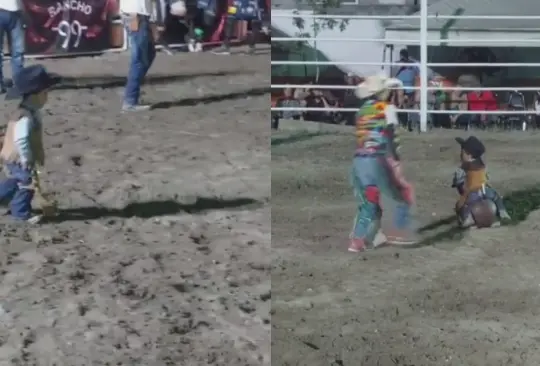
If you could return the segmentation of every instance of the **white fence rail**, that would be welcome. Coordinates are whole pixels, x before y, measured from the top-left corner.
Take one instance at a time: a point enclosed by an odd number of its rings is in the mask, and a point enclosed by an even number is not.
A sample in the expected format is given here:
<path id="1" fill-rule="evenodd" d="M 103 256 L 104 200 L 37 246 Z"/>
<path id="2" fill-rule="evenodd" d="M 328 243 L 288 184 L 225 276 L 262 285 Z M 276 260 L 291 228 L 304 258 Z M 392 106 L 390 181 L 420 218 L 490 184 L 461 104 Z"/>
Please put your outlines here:
<path id="1" fill-rule="evenodd" d="M 413 63 L 387 62 L 365 62 L 343 61 L 271 61 L 271 65 L 320 65 L 333 66 L 346 65 L 379 66 L 417 66 L 421 68 L 422 65 L 436 67 L 482 67 L 486 66 L 491 67 L 540 67 L 540 63 L 428 63 L 421 62 Z"/>
<path id="2" fill-rule="evenodd" d="M 274 111 L 304 111 L 327 112 L 354 112 L 359 110 L 356 108 L 317 108 L 303 107 L 299 108 L 291 107 L 276 107 L 271 109 Z M 491 115 L 535 115 L 536 111 L 526 110 L 509 111 L 497 110 L 492 111 L 483 111 L 482 114 Z M 469 115 L 478 115 L 480 111 L 475 111 L 447 110 L 434 110 L 428 109 L 425 111 L 429 114 L 462 115 L 462 114 Z M 397 112 L 410 113 L 415 113 L 417 114 L 421 112 L 419 109 L 398 109 Z"/>
<path id="3" fill-rule="evenodd" d="M 324 38 L 302 37 L 273 37 L 272 42 L 308 42 L 312 41 L 321 42 L 336 42 L 351 43 L 374 42 L 384 42 L 385 44 L 398 45 L 400 44 L 405 45 L 418 45 L 422 42 L 418 39 L 391 39 L 383 38 L 385 39 L 375 38 Z M 465 47 L 468 44 L 473 44 L 484 43 L 489 44 L 493 43 L 495 47 L 499 43 L 508 43 L 508 39 L 500 38 L 502 39 L 492 39 L 488 40 L 478 39 L 460 39 L 452 40 L 452 43 L 463 43 Z M 429 38 L 425 41 L 429 44 L 438 45 L 449 41 L 446 39 Z M 519 42 L 531 43 L 531 46 L 540 43 L 540 38 L 538 39 L 524 39 Z"/>
<path id="4" fill-rule="evenodd" d="M 419 67 L 420 73 L 420 86 L 408 89 L 420 90 L 420 110 L 401 109 L 400 112 L 415 113 L 420 113 L 420 123 L 421 131 L 427 131 L 428 114 L 471 114 L 506 115 L 527 115 L 536 114 L 536 111 L 524 110 L 469 111 L 455 110 L 429 110 L 428 92 L 437 90 L 452 91 L 456 90 L 469 91 L 512 91 L 527 92 L 540 91 L 540 87 L 498 87 L 432 86 L 428 79 L 429 75 L 429 67 L 446 68 L 452 67 L 469 68 L 486 67 L 509 68 L 523 68 L 540 67 L 540 62 L 527 63 L 509 62 L 483 63 L 435 63 L 428 62 L 428 45 L 437 45 L 448 42 L 448 39 L 428 38 L 428 19 L 445 20 L 487 20 L 494 21 L 494 28 L 497 28 L 497 21 L 506 20 L 540 20 L 540 15 L 517 16 L 505 15 L 432 15 L 428 14 L 427 0 L 420 0 L 420 14 L 407 16 L 391 15 L 326 15 L 285 13 L 273 14 L 272 18 L 288 18 L 350 20 L 362 19 L 369 20 L 391 20 L 418 19 L 420 32 L 417 39 L 354 38 L 280 37 L 273 37 L 271 42 L 338 42 L 343 43 L 366 42 L 379 42 L 385 45 L 420 45 L 420 57 L 419 62 L 413 63 L 386 62 L 328 61 L 271 61 L 271 65 L 340 66 L 385 66 L 396 67 L 413 65 Z M 272 84 L 271 88 L 275 89 L 290 88 L 298 89 L 343 90 L 356 88 L 355 86 L 337 85 L 304 85 Z M 332 112 L 352 112 L 357 110 L 350 108 L 309 108 L 305 107 L 293 108 L 286 108 L 272 107 L 271 111 L 309 111 Z M 459 43 L 464 45 L 483 43 L 487 46 L 492 46 L 496 47 L 498 43 L 502 44 L 507 43 L 507 39 L 501 38 L 488 40 L 474 39 L 466 39 L 452 40 L 453 43 Z M 524 39 L 523 42 L 528 43 L 533 47 L 540 43 L 540 37 L 536 39 Z"/>
<path id="5" fill-rule="evenodd" d="M 295 13 L 287 14 L 279 13 L 281 14 L 272 14 L 272 18 L 296 18 L 313 19 L 348 20 L 362 19 L 379 20 L 392 20 L 415 19 L 421 19 L 423 15 L 352 15 L 333 15 L 311 14 L 293 14 Z M 429 19 L 444 20 L 522 20 L 540 20 L 540 15 L 519 16 L 511 15 L 428 15 L 423 18 Z M 424 0 L 421 0 L 421 7 L 424 2 Z"/>

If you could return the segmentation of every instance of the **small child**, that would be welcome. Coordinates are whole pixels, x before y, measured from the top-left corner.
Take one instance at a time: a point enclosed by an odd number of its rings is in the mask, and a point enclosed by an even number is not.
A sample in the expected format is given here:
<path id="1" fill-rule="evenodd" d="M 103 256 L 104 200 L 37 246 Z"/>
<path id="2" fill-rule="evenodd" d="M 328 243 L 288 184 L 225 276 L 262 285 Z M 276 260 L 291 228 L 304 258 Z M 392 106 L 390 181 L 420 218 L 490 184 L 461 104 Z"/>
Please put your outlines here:
<path id="1" fill-rule="evenodd" d="M 485 148 L 482 142 L 473 135 L 466 139 L 455 138 L 461 147 L 461 165 L 455 173 L 453 179 L 452 187 L 458 191 L 460 197 L 456 205 L 456 211 L 459 220 L 462 227 L 469 227 L 475 225 L 474 219 L 471 213 L 470 208 L 471 204 L 477 201 L 485 199 L 492 201 L 495 205 L 497 210 L 496 214 L 500 220 L 509 220 L 511 219 L 504 205 L 502 198 L 488 183 L 488 176 L 486 171 L 486 167 L 482 159 L 485 152 Z"/>
<path id="2" fill-rule="evenodd" d="M 0 155 L 1 162 L 3 163 L 7 178 L 0 182 L 0 202 L 9 202 L 11 217 L 34 224 L 40 223 L 42 215 L 32 215 L 31 204 L 34 194 L 33 172 L 37 165 L 43 166 L 45 158 L 42 137 L 42 122 L 40 111 L 47 102 L 49 88 L 61 81 L 59 77 L 48 73 L 42 65 L 33 65 L 23 69 L 13 77 L 14 86 L 6 93 L 6 99 L 22 99 L 15 117 L 8 123 Z"/>

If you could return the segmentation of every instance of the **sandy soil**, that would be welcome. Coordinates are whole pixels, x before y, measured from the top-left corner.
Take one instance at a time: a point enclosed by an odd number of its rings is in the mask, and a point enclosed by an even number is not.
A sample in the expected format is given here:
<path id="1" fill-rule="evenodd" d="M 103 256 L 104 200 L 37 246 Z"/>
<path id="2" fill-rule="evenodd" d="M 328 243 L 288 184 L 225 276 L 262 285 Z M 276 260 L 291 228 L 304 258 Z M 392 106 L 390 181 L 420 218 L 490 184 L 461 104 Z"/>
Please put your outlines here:
<path id="1" fill-rule="evenodd" d="M 128 55 L 42 61 L 51 69 L 67 77 L 62 89 L 51 93 L 45 119 L 47 160 L 44 184 L 57 198 L 63 211 L 59 219 L 36 228 L 13 223 L 9 217 L 0 218 L 0 365 L 30 366 L 153 365 L 270 365 L 270 158 L 268 142 L 269 49 L 252 58 L 240 52 L 225 58 L 211 54 L 158 56 L 145 89 L 144 100 L 158 104 L 158 109 L 144 114 L 120 114 L 123 77 L 127 72 Z"/>
<path id="2" fill-rule="evenodd" d="M 540 257 L 538 233 L 540 212 L 534 211 L 540 204 L 538 195 L 526 199 L 528 218 L 524 220 L 516 202 L 528 195 L 521 189 L 537 184 L 540 179 L 537 164 L 539 133 L 479 133 L 488 147 L 488 165 L 493 184 L 513 203 L 509 208 L 522 221 L 513 226 L 460 233 L 447 221 L 457 197 L 448 184 L 457 165 L 458 153 L 454 139 L 456 132 L 438 131 L 422 136 L 411 135 L 405 138 L 403 155 L 406 162 L 407 174 L 416 185 L 418 196 L 418 222 L 424 227 L 422 247 L 410 249 L 383 248 L 359 255 L 346 252 L 355 207 L 347 180 L 353 139 L 343 135 L 277 134 L 272 141 L 272 233 L 273 259 L 272 284 L 272 360 L 275 365 L 344 366 L 480 366 L 512 365 L 535 366 L 540 365 Z"/>

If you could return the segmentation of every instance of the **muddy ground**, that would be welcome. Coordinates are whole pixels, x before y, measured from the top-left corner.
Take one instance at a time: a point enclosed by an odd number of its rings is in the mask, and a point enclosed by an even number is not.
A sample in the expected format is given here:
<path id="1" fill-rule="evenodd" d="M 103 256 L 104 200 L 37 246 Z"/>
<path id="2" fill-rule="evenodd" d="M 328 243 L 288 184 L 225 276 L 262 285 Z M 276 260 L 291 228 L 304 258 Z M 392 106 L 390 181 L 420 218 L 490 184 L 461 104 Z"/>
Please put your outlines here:
<path id="1" fill-rule="evenodd" d="M 228 58 L 209 54 L 158 55 L 145 87 L 144 101 L 159 104 L 152 112 L 136 114 L 120 114 L 122 87 L 129 60 L 126 54 L 97 57 L 41 61 L 66 78 L 60 90 L 52 91 L 45 115 L 47 161 L 43 186 L 54 193 L 62 211 L 58 219 L 35 228 L 17 224 L 4 216 L 0 220 L 0 365 L 32 366 L 153 365 L 270 365 L 270 253 L 269 90 L 269 49 L 253 57 L 238 52 Z M 14 106 L 4 103 L 1 108 L 6 112 Z"/>
<path id="2" fill-rule="evenodd" d="M 449 130 L 405 137 L 403 153 L 407 174 L 416 185 L 418 198 L 417 218 L 422 229 L 422 247 L 411 249 L 382 248 L 358 256 L 347 252 L 347 241 L 356 207 L 347 181 L 353 143 L 351 136 L 334 134 L 280 133 L 272 137 L 272 235 L 273 257 L 272 286 L 272 361 L 276 366 L 345 366 L 485 366 L 512 365 L 535 366 L 540 364 L 540 252 L 538 235 L 540 212 L 534 211 L 540 206 L 538 158 L 539 133 L 478 133 L 485 141 L 488 151 L 487 160 L 493 185 L 504 193 L 516 225 L 464 233 L 456 231 L 449 219 L 457 195 L 448 185 L 459 160 L 454 136 L 463 135 Z"/>

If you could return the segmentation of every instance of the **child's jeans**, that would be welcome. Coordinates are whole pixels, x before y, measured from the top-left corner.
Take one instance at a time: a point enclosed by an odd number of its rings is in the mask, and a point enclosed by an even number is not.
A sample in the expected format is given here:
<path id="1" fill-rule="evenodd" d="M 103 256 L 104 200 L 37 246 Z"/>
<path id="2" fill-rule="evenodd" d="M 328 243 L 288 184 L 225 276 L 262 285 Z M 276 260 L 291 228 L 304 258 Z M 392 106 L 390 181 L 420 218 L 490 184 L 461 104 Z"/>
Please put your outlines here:
<path id="1" fill-rule="evenodd" d="M 458 212 L 461 220 L 465 220 L 470 214 L 470 210 L 468 208 L 473 202 L 485 199 L 491 200 L 495 205 L 497 209 L 497 214 L 500 218 L 502 212 L 506 212 L 506 208 L 502 198 L 493 188 L 488 185 L 486 185 L 484 190 L 480 190 L 476 192 L 469 193 L 467 200 L 465 204 Z M 463 184 L 459 184 L 456 188 L 460 196 L 463 192 Z"/>
<path id="2" fill-rule="evenodd" d="M 402 197 L 397 193 L 396 188 L 392 186 L 388 171 L 383 165 L 383 158 L 376 156 L 356 156 L 353 161 L 353 172 L 352 177 L 355 196 L 357 203 L 358 209 L 353 228 L 353 237 L 359 239 L 363 239 L 372 244 L 381 225 L 382 216 L 381 195 L 392 202 L 393 216 L 392 221 L 393 229 L 402 230 L 409 229 L 411 225 L 410 205 L 403 201 Z"/>
<path id="3" fill-rule="evenodd" d="M 0 202 L 5 203 L 9 202 L 11 214 L 15 219 L 26 220 L 31 217 L 31 203 L 34 196 L 34 191 L 32 187 L 32 175 L 30 170 L 24 169 L 18 164 L 7 164 L 5 168 L 8 178 L 0 182 Z"/>

